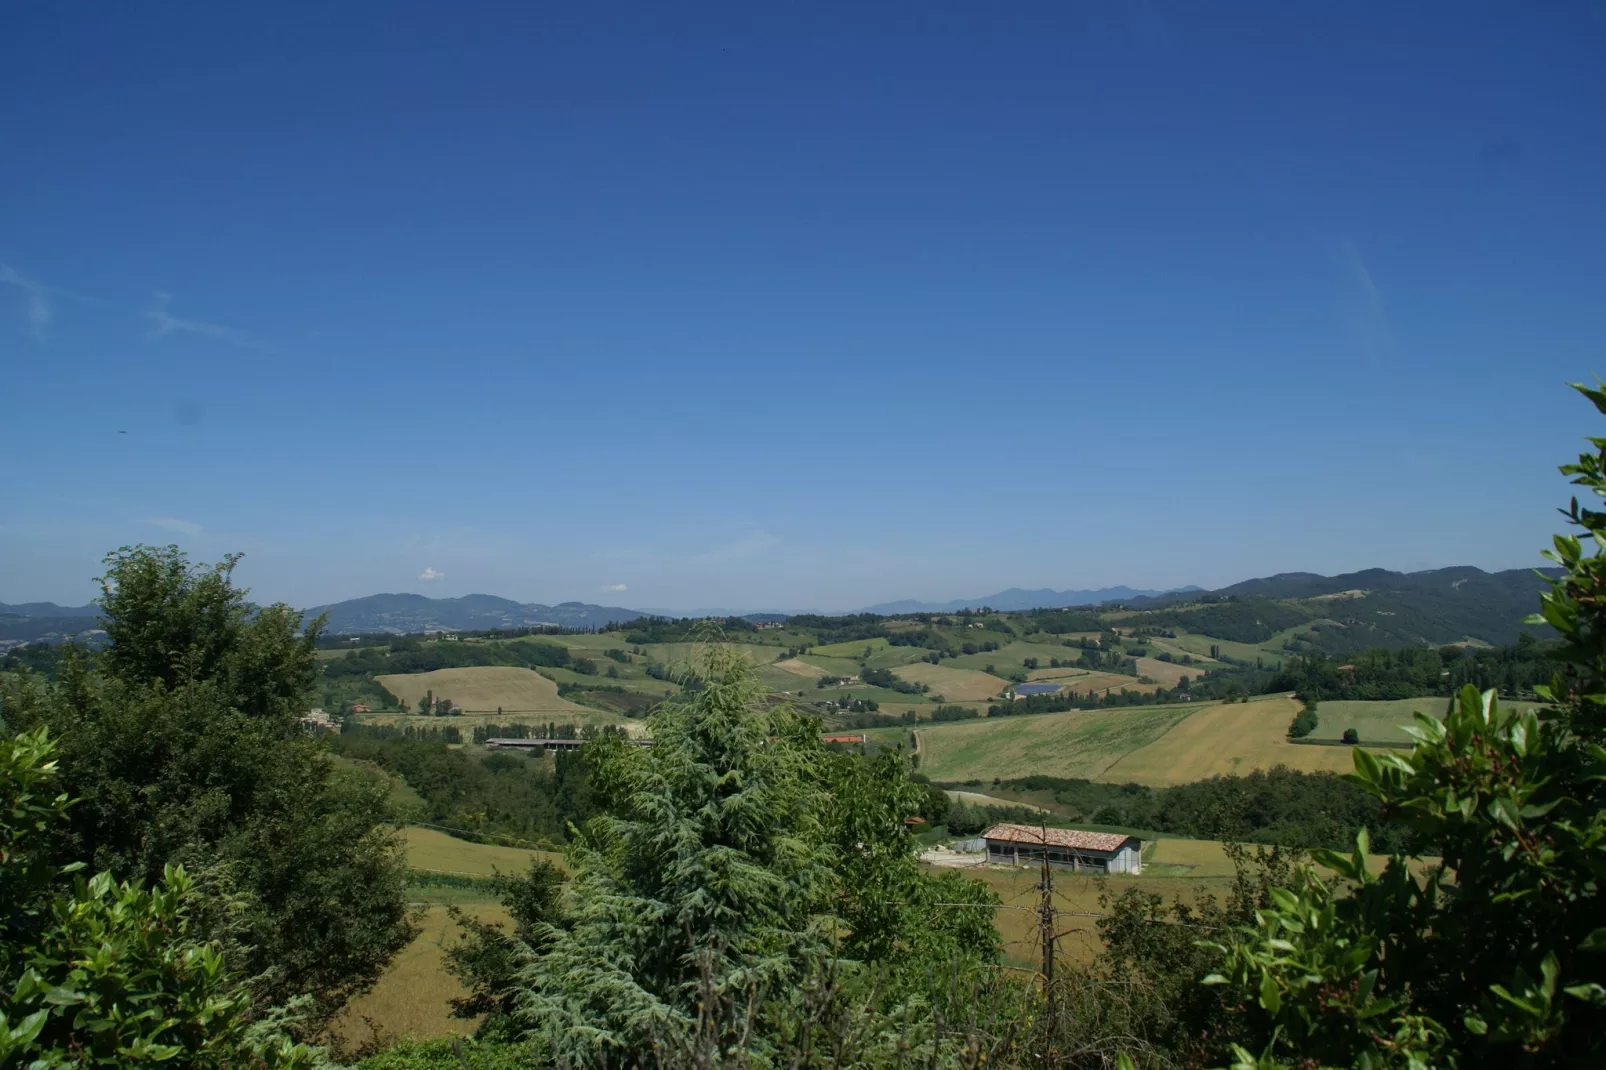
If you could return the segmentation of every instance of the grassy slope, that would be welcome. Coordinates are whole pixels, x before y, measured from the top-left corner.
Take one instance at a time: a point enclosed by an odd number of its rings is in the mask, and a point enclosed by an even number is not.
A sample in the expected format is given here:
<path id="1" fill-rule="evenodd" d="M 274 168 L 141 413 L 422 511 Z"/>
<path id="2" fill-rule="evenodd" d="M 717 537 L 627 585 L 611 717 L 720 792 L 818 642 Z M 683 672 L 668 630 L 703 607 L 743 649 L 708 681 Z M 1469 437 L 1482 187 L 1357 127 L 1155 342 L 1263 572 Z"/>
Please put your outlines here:
<path id="1" fill-rule="evenodd" d="M 1302 746 L 1290 743 L 1286 737 L 1287 727 L 1300 706 L 1290 697 L 1267 697 L 1244 703 L 1227 703 L 1209 706 L 1188 717 L 1148 744 L 1134 750 L 1102 769 L 1097 779 L 1118 782 L 1132 781 L 1154 785 L 1186 783 L 1216 775 L 1243 773 L 1280 764 L 1309 771 L 1348 771 L 1354 766 L 1347 748 Z"/>
<path id="2" fill-rule="evenodd" d="M 1055 643 L 1041 643 L 1016 640 L 1003 642 L 999 650 L 960 656 L 943 663 L 958 668 L 984 670 L 988 664 L 993 665 L 998 674 L 1005 676 L 1025 670 L 1024 661 L 1028 658 L 1037 658 L 1040 667 L 1048 667 L 1050 659 L 1075 660 L 1081 651 Z M 977 643 L 987 640 L 1002 641 L 1008 638 L 995 632 L 973 631 L 965 640 Z"/>
<path id="3" fill-rule="evenodd" d="M 1410 742 L 1402 727 L 1414 724 L 1413 712 L 1421 712 L 1441 719 L 1449 699 L 1440 695 L 1410 699 L 1381 701 L 1323 701 L 1317 706 L 1319 725 L 1309 739 L 1340 740 L 1346 728 L 1355 728 L 1361 740 L 1379 742 Z M 1521 709 L 1541 710 L 1544 705 L 1531 701 L 1519 701 L 1512 703 L 1501 703 Z"/>
<path id="4" fill-rule="evenodd" d="M 1200 706 L 1134 706 L 1123 709 L 993 718 L 935 725 L 919 729 L 921 756 L 920 771 L 935 780 L 950 782 L 1018 777 L 1036 773 L 1056 776 L 1093 778 L 1127 754 L 1160 737 L 1162 733 Z M 872 730 L 872 739 L 886 735 L 887 742 L 905 742 L 909 738 L 905 729 Z"/>

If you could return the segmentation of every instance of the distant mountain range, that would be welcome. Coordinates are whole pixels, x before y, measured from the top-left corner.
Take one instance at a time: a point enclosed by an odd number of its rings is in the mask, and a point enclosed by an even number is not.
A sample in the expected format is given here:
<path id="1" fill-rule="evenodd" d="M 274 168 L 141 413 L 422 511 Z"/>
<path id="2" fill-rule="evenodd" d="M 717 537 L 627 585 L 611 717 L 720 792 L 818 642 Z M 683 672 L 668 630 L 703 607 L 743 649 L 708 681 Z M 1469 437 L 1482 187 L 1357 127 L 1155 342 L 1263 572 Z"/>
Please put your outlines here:
<path id="1" fill-rule="evenodd" d="M 1291 619 L 1326 618 L 1345 622 L 1349 643 L 1385 646 L 1448 642 L 1470 637 L 1498 643 L 1514 640 L 1522 618 L 1537 610 L 1542 580 L 1527 568 L 1488 573 L 1475 567 L 1462 566 L 1411 573 L 1374 569 L 1328 577 L 1312 573 L 1288 573 L 1248 580 L 1209 593 L 1192 586 L 1162 592 L 1118 586 L 1092 590 L 1010 589 L 982 597 L 939 602 L 909 600 L 881 603 L 864 611 L 886 615 L 925 612 L 944 613 L 985 606 L 1002 611 L 1125 603 L 1137 608 L 1197 613 L 1209 607 L 1185 608 L 1182 603 L 1238 601 L 1303 602 Z M 481 594 L 452 598 L 432 598 L 415 594 L 380 594 L 308 609 L 308 619 L 327 612 L 329 631 L 340 633 L 507 629 L 538 626 L 595 627 L 661 613 L 577 602 L 543 605 Z M 35 602 L 0 606 L 0 647 L 22 641 L 55 641 L 98 628 L 98 607 Z M 744 615 L 776 619 L 778 613 Z M 730 616 L 734 611 L 698 615 Z"/>
<path id="2" fill-rule="evenodd" d="M 491 595 L 473 594 L 455 598 L 432 598 L 415 594 L 380 594 L 307 609 L 307 620 L 327 612 L 329 632 L 341 633 L 378 632 L 413 633 L 435 630 L 485 630 L 557 625 L 565 627 L 589 627 L 638 619 L 646 614 L 632 609 L 568 602 L 550 606 L 537 603 L 522 603 Z"/>
<path id="3" fill-rule="evenodd" d="M 83 632 L 97 629 L 100 610 L 96 605 L 65 607 L 49 602 L 34 602 L 12 605 L 0 603 L 0 648 L 17 643 L 41 640 L 57 642 Z"/>
<path id="4" fill-rule="evenodd" d="M 1196 585 L 1164 591 L 1134 589 L 1122 586 L 1092 590 L 1065 590 L 1012 588 L 984 597 L 938 602 L 906 600 L 878 604 L 867 608 L 862 612 L 884 614 L 956 612 L 967 608 L 978 609 L 984 606 L 997 610 L 1013 611 L 1074 606 L 1092 606 L 1174 595 L 1184 595 L 1201 591 Z"/>

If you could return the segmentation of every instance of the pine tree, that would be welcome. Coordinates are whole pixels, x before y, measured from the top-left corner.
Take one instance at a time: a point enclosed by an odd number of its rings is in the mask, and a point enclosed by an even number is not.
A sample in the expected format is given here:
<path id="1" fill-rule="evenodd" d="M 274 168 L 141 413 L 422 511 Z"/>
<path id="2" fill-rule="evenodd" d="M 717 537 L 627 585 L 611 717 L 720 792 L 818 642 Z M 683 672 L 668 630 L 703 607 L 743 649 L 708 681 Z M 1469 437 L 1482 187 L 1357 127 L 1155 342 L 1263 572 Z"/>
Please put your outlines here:
<path id="1" fill-rule="evenodd" d="M 570 856 L 577 871 L 568 893 L 569 920 L 545 933 L 550 948 L 526 972 L 521 1017 L 542 1033 L 557 1057 L 584 1065 L 634 1063 L 668 1038 L 713 1034 L 716 1043 L 761 1042 L 775 1031 L 765 1007 L 802 986 L 826 959 L 836 924 L 828 912 L 834 882 L 823 822 L 830 801 L 822 783 L 823 755 L 815 726 L 786 707 L 761 703 L 762 690 L 741 654 L 710 645 L 698 669 L 703 688 L 665 707 L 649 721 L 656 746 L 645 752 L 608 737 L 589 746 L 587 761 L 608 813 L 591 821 Z"/>

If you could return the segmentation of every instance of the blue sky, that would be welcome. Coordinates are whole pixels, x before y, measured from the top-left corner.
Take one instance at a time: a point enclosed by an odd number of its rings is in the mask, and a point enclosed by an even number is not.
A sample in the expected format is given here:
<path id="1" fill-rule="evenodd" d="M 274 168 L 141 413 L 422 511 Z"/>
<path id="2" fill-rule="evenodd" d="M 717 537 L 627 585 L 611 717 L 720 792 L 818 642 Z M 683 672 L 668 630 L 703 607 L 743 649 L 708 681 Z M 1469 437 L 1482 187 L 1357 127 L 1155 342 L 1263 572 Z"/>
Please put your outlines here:
<path id="1" fill-rule="evenodd" d="M 206 561 L 236 549 L 258 597 L 306 604 L 395 589 L 633 605 L 851 608 L 885 599 L 965 597 L 1020 586 L 1215 586 L 1272 571 L 1534 565 L 1567 489 L 1554 470 L 1600 422 L 1560 384 L 1606 369 L 1605 14 L 1599 5 L 1131 3 L 675 5 L 166 4 L 14 7 L 0 36 L 0 357 L 6 474 L 0 500 L 0 600 L 86 601 L 102 553 L 123 543 L 175 541 Z"/>

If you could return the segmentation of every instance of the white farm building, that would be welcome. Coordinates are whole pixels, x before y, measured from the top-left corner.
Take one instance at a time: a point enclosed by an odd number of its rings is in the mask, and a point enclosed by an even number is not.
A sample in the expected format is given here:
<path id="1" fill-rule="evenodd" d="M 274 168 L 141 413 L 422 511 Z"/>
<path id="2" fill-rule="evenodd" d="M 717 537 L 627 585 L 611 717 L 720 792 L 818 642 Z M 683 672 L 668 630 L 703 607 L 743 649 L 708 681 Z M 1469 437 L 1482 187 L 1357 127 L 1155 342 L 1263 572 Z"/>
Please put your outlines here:
<path id="1" fill-rule="evenodd" d="M 989 861 L 1014 864 L 1040 863 L 1046 851 L 1049 864 L 1086 872 L 1136 874 L 1141 872 L 1142 840 L 1123 834 L 1089 832 L 1003 823 L 992 826 L 983 833 Z"/>

